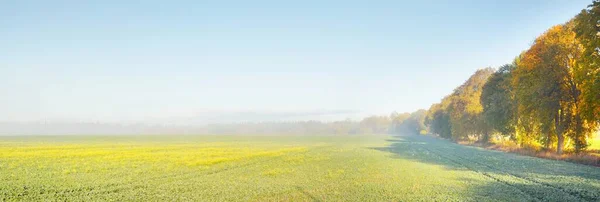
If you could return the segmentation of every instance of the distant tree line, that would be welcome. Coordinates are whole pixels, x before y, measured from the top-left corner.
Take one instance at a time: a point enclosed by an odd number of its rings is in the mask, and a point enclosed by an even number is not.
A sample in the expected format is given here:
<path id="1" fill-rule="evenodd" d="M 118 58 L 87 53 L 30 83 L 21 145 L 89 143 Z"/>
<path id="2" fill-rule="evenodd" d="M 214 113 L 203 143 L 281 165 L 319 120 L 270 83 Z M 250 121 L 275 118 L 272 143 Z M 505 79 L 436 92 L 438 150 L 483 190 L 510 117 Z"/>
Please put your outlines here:
<path id="1" fill-rule="evenodd" d="M 274 135 L 357 135 L 380 134 L 393 134 L 397 133 L 408 134 L 425 134 L 427 128 L 424 121 L 427 115 L 427 110 L 419 110 L 412 113 L 401 113 L 394 112 L 387 116 L 370 116 L 358 121 L 348 119 L 341 121 L 326 122 L 318 121 L 301 121 L 279 122 L 257 122 L 239 123 L 217 124 L 211 124 L 189 130 L 196 134 L 212 134 L 267 135 L 271 134 Z"/>
<path id="2" fill-rule="evenodd" d="M 45 123 L 41 122 L 19 123 L 6 123 L 0 122 L 0 135 L 102 135 L 151 134 L 194 134 L 217 135 L 336 135 L 373 134 L 404 133 L 410 132 L 412 133 L 425 132 L 425 126 L 423 122 L 426 114 L 426 110 L 420 110 L 411 114 L 407 113 L 399 114 L 395 112 L 388 116 L 371 116 L 358 120 L 347 120 L 327 122 L 317 121 L 293 121 L 283 122 L 279 121 L 223 123 L 182 125 L 170 124 L 161 125 L 137 123 L 127 124 L 105 123 L 88 123 L 84 122 L 76 123 L 63 123 L 57 122 Z"/>
<path id="3" fill-rule="evenodd" d="M 293 134 L 300 135 L 317 135 L 321 134 L 332 135 L 375 134 L 385 134 L 410 131 L 415 133 L 425 129 L 425 127 L 420 120 L 424 120 L 426 114 L 426 110 L 421 110 L 412 114 L 406 113 L 403 114 L 393 113 L 389 116 L 369 116 L 359 121 L 349 120 L 328 122 L 314 121 L 271 122 L 232 123 L 230 124 L 210 124 L 196 130 L 196 133 L 217 134 L 257 134 L 266 135 L 270 134 L 279 135 Z"/>
<path id="4" fill-rule="evenodd" d="M 498 136 L 515 142 L 522 146 L 534 146 L 557 150 L 560 155 L 566 147 L 571 147 L 577 152 L 585 150 L 592 135 L 598 128 L 600 120 L 600 1 L 596 0 L 567 23 L 554 26 L 537 38 L 529 49 L 518 55 L 512 63 L 500 67 L 496 70 L 487 68 L 476 71 L 465 83 L 458 87 L 449 95 L 443 98 L 440 103 L 433 104 L 428 111 L 424 122 L 428 128 L 428 132 L 444 138 L 455 140 L 474 139 L 481 142 L 488 142 L 492 136 Z"/>

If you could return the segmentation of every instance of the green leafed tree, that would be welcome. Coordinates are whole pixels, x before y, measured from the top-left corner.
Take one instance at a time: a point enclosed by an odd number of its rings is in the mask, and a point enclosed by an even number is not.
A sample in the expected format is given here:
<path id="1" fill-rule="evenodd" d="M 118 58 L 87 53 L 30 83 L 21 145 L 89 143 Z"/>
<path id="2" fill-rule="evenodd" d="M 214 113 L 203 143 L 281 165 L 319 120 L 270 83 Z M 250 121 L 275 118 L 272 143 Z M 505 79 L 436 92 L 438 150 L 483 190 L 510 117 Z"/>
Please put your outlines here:
<path id="1" fill-rule="evenodd" d="M 429 133 L 435 134 L 447 139 L 451 139 L 452 135 L 451 130 L 452 132 L 452 127 L 450 121 L 450 116 L 447 110 L 448 104 L 449 104 L 448 97 L 442 99 L 442 103 L 433 104 L 429 109 L 426 117 L 425 122 L 429 129 Z"/>
<path id="2" fill-rule="evenodd" d="M 583 51 L 580 58 L 578 70 L 575 75 L 578 80 L 582 81 L 579 86 L 581 93 L 581 98 L 582 102 L 580 103 L 579 112 L 581 115 L 582 121 L 585 126 L 592 129 L 597 128 L 600 117 L 600 1 L 596 0 L 587 8 L 581 11 L 573 20 L 574 25 L 573 29 L 576 35 L 576 39 L 580 42 L 583 47 Z"/>
<path id="3" fill-rule="evenodd" d="M 513 64 L 508 64 L 501 67 L 495 72 L 490 77 L 483 87 L 483 90 L 480 99 L 483 109 L 482 115 L 485 122 L 490 128 L 506 136 L 510 136 L 512 140 L 516 140 L 515 128 L 516 124 L 516 103 L 513 94 L 513 89 L 511 83 L 512 72 L 517 67 Z"/>

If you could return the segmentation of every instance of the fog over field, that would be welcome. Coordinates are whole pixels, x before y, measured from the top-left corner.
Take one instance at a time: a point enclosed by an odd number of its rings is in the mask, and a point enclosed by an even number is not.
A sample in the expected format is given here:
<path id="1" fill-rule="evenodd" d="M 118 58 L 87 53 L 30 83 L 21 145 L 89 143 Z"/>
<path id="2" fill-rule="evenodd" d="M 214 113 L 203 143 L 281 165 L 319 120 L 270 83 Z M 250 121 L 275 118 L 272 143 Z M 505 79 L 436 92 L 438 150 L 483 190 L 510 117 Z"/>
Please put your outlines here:
<path id="1" fill-rule="evenodd" d="M 386 201 L 554 201 L 559 202 L 600 201 L 600 0 L 451 0 L 442 1 L 399 0 L 314 0 L 292 1 L 260 0 L 195 1 L 191 0 L 145 1 L 0 0 L 0 201 Z"/>
<path id="2" fill-rule="evenodd" d="M 110 135 L 143 134 L 188 134 L 192 133 L 199 134 L 208 134 L 212 132 L 222 133 L 215 128 L 227 125 L 232 130 L 251 124 L 263 124 L 262 128 L 273 127 L 279 125 L 303 122 L 325 122 L 323 123 L 338 121 L 359 121 L 366 116 L 358 111 L 346 110 L 316 110 L 314 111 L 287 112 L 241 111 L 243 112 L 230 111 L 205 111 L 192 116 L 164 118 L 149 118 L 145 120 L 114 122 L 92 121 L 42 121 L 0 122 L 0 135 L 57 135 L 61 134 L 78 135 L 103 134 Z"/>

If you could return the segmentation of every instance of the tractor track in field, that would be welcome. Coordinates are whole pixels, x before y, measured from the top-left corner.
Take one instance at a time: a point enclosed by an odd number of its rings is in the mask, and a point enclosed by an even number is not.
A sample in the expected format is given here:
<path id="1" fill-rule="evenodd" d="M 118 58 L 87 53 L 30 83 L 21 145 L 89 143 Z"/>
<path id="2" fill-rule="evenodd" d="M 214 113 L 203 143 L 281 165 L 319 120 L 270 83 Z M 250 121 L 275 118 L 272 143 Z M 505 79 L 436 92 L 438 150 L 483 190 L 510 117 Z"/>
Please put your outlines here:
<path id="1" fill-rule="evenodd" d="M 239 169 L 244 168 L 255 165 L 271 162 L 279 159 L 286 155 L 279 155 L 281 156 L 262 157 L 255 159 L 250 162 L 241 165 L 235 166 L 224 167 L 219 169 L 201 172 L 195 171 L 191 171 L 183 173 L 170 174 L 153 177 L 145 178 L 137 180 L 132 183 L 124 184 L 112 184 L 112 186 L 104 187 L 104 190 L 99 190 L 98 193 L 109 193 L 115 190 L 123 191 L 122 190 L 142 188 L 140 184 L 144 184 L 150 182 L 154 182 L 160 180 L 167 180 L 161 184 L 171 183 L 175 180 L 184 178 L 188 178 L 200 176 L 208 176 L 225 172 Z M 112 190 L 105 190 L 109 188 Z"/>
<path id="2" fill-rule="evenodd" d="M 552 188 L 563 192 L 580 199 L 584 199 L 588 201 L 596 201 L 600 200 L 599 198 L 596 198 L 583 193 L 572 190 L 566 189 L 562 187 L 553 185 L 548 183 L 539 181 L 533 178 L 517 174 L 504 170 L 496 168 L 487 164 L 482 163 L 455 155 L 452 155 L 457 158 L 470 162 L 484 166 L 491 170 L 494 170 L 502 173 L 534 183 L 542 185 L 546 187 Z"/>
<path id="3" fill-rule="evenodd" d="M 514 185 L 510 183 L 493 176 L 487 173 L 478 170 L 456 160 L 440 154 L 424 147 L 425 146 L 419 146 L 421 149 L 435 155 L 441 157 L 439 158 L 445 159 L 456 165 L 460 166 L 458 167 L 463 167 L 470 171 L 477 173 L 491 179 L 495 181 L 503 184 L 514 189 L 515 189 L 521 193 L 534 199 L 538 201 L 544 201 L 544 199 L 533 194 Z"/>
<path id="4" fill-rule="evenodd" d="M 171 183 L 175 180 L 184 178 L 188 178 L 200 176 L 208 176 L 216 174 L 246 167 L 261 163 L 269 162 L 268 158 L 267 160 L 260 160 L 245 164 L 236 166 L 222 168 L 206 172 L 189 171 L 189 172 L 173 174 L 163 175 L 154 177 L 144 178 L 135 181 L 131 183 L 123 184 L 112 184 L 108 186 L 102 187 L 105 188 L 96 192 L 99 193 L 110 193 L 116 191 L 122 191 L 132 189 L 144 188 L 139 184 L 145 184 L 155 182 L 161 180 L 166 180 L 162 184 Z"/>
<path id="5" fill-rule="evenodd" d="M 74 194 L 82 194 L 83 192 L 97 194 L 112 194 L 125 191 L 143 189 L 160 181 L 160 185 L 173 183 L 180 179 L 186 179 L 205 176 L 209 176 L 225 172 L 242 169 L 255 165 L 266 164 L 280 160 L 288 154 L 282 154 L 284 155 L 272 156 L 264 156 L 252 159 L 245 163 L 233 166 L 225 166 L 221 168 L 210 170 L 205 170 L 189 171 L 180 173 L 166 174 L 167 175 L 154 176 L 143 178 L 143 177 L 128 183 L 113 183 L 97 186 L 92 186 L 84 189 L 88 191 L 79 192 L 83 190 L 75 189 L 66 189 L 46 190 L 44 195 L 52 195 L 56 193 L 60 193 L 69 195 Z"/>
<path id="6" fill-rule="evenodd" d="M 591 197 L 585 195 L 581 193 L 569 190 L 546 183 L 527 177 L 515 174 L 504 170 L 498 169 L 484 163 L 478 162 L 465 158 L 452 154 L 435 149 L 425 147 L 424 145 L 420 147 L 425 150 L 441 157 L 448 160 L 453 163 L 472 171 L 480 174 L 492 179 L 496 181 L 517 189 L 527 195 L 531 196 L 531 197 L 541 201 L 545 201 L 548 199 L 541 197 L 537 194 L 527 190 L 521 188 L 511 183 L 496 177 L 486 172 L 472 167 L 462 162 L 469 162 L 476 165 L 482 166 L 490 170 L 498 172 L 500 174 L 506 175 L 515 178 L 535 184 L 558 191 L 577 199 L 584 201 L 597 201 L 598 199 Z"/>
<path id="7" fill-rule="evenodd" d="M 88 193 L 101 194 L 107 194 L 119 192 L 144 188 L 146 183 L 150 182 L 154 182 L 158 180 L 174 180 L 188 177 L 201 176 L 208 176 L 220 173 L 243 168 L 250 166 L 268 162 L 274 161 L 285 155 L 283 155 L 269 158 L 257 159 L 251 162 L 236 166 L 226 167 L 220 169 L 214 170 L 207 172 L 198 172 L 192 171 L 184 173 L 178 174 L 172 174 L 164 175 L 153 177 L 145 178 L 129 183 L 118 184 L 114 183 L 105 185 L 101 187 L 89 187 Z M 46 190 L 44 195 L 52 195 L 57 193 L 61 193 L 66 194 L 79 192 L 75 189 L 57 189 L 55 190 Z M 172 181 L 167 181 L 164 183 L 169 183 Z"/>
<path id="8" fill-rule="evenodd" d="M 200 176 L 208 176 L 220 173 L 238 169 L 247 167 L 261 163 L 270 162 L 269 158 L 264 160 L 258 160 L 248 163 L 241 165 L 229 167 L 226 167 L 206 172 L 189 171 L 189 172 L 174 174 L 163 175 L 154 177 L 145 178 L 132 182 L 134 183 L 122 184 L 114 185 L 112 190 L 122 190 L 142 188 L 136 185 L 149 183 L 158 181 L 165 180 L 162 184 L 172 183 L 174 181 L 178 179 L 188 178 Z M 99 193 L 107 193 L 111 192 L 111 190 L 104 190 Z"/>

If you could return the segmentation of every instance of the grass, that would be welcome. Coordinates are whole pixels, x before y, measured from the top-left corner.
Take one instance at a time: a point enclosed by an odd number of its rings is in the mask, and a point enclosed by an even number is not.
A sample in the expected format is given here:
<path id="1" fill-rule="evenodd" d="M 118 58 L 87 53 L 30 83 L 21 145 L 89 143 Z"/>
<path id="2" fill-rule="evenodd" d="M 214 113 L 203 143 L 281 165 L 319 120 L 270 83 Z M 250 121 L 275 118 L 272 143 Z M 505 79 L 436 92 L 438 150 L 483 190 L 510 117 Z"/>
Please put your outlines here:
<path id="1" fill-rule="evenodd" d="M 462 141 L 456 142 L 459 144 L 484 148 L 494 150 L 541 158 L 556 160 L 565 161 L 593 166 L 600 167 L 600 137 L 592 138 L 588 140 L 588 146 L 585 151 L 578 153 L 575 152 L 573 147 L 569 145 L 565 149 L 563 154 L 556 154 L 556 148 L 544 149 L 542 145 L 532 145 L 522 146 L 513 141 L 503 137 L 494 139 L 489 143 L 481 143 L 474 140 Z"/>
<path id="2" fill-rule="evenodd" d="M 551 201 L 600 201 L 600 168 L 522 156 L 458 145 L 429 137 L 417 136 L 312 136 L 308 137 L 290 136 L 110 136 L 44 136 L 40 137 L 0 137 L 0 201 L 24 200 L 29 201 L 49 200 L 88 201 L 100 200 L 123 201 L 339 201 L 411 201 L 415 200 L 440 201 L 530 201 L 534 200 Z"/>

